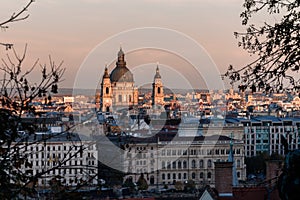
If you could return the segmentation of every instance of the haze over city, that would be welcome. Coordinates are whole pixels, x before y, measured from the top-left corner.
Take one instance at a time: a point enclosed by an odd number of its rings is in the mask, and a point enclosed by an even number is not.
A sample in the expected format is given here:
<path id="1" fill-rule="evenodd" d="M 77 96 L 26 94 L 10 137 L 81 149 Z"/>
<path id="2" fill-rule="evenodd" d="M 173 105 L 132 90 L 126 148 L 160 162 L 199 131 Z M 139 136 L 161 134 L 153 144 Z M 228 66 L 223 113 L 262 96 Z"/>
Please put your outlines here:
<path id="1" fill-rule="evenodd" d="M 15 48 L 21 53 L 25 44 L 29 44 L 26 63 L 29 67 L 38 57 L 42 63 L 48 63 L 48 56 L 51 55 L 52 59 L 58 63 L 63 60 L 66 71 L 61 87 L 72 88 L 78 72 L 83 63 L 88 60 L 89 55 L 105 42 L 118 34 L 146 27 L 156 27 L 185 35 L 199 44 L 208 59 L 202 63 L 200 67 L 209 68 L 213 64 L 220 73 L 224 73 L 230 64 L 238 66 L 247 64 L 250 59 L 248 54 L 237 46 L 238 41 L 234 38 L 233 31 L 244 31 L 239 16 L 242 10 L 242 0 L 227 0 L 211 1 L 205 0 L 199 1 L 191 0 L 183 1 L 179 0 L 173 1 L 162 0 L 122 1 L 106 1 L 80 0 L 72 1 L 67 0 L 63 1 L 38 1 L 29 8 L 30 18 L 17 24 L 11 24 L 9 29 L 1 33 L 3 40 L 14 43 Z M 183 80 L 193 75 L 192 71 L 182 59 L 163 51 L 144 49 L 140 46 L 140 51 L 130 52 L 126 58 L 127 66 L 131 69 L 135 68 L 137 73 L 140 66 L 146 66 L 153 71 L 157 62 L 166 67 L 161 70 L 162 76 L 169 80 L 169 88 L 175 88 L 179 78 L 171 78 L 176 76 L 168 74 L 172 70 L 175 74 L 185 73 Z M 92 60 L 93 66 L 89 72 L 100 79 L 106 64 L 113 66 L 121 42 L 125 53 L 132 51 L 133 43 L 135 38 L 129 38 L 125 41 L 115 40 L 113 45 L 105 47 L 105 55 L 97 55 L 97 59 Z M 27 2 L 13 1 L 5 1 L 0 8 L 0 18 L 7 18 Z M 174 40 L 166 38 L 163 42 L 165 46 L 169 46 L 169 52 L 174 46 Z M 188 83 L 195 87 L 208 87 L 201 83 Z M 82 85 L 83 88 L 91 88 L 91 85 Z M 150 79 L 138 86 L 153 81 Z M 5 50 L 1 48 L 1 54 L 6 54 Z M 188 53 L 193 53 L 193 50 L 184 50 Z M 159 38 L 159 40 L 154 42 L 160 43 L 163 39 Z M 147 35 L 138 35 L 142 39 Z M 38 71 L 32 75 L 37 77 Z M 183 86 L 188 89 L 191 86 Z M 259 23 L 261 19 L 256 19 Z"/>

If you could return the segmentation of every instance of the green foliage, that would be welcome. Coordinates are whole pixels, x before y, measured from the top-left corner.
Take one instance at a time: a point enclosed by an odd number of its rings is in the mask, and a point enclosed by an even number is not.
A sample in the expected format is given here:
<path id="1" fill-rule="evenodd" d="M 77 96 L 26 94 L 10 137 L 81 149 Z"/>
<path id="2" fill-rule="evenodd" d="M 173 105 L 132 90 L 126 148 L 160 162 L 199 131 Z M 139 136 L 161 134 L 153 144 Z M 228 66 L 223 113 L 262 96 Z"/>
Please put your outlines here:
<path id="1" fill-rule="evenodd" d="M 133 183 L 132 179 L 127 178 L 124 183 L 123 185 L 124 187 L 128 187 L 132 190 L 130 191 L 134 191 L 136 185 Z"/>
<path id="2" fill-rule="evenodd" d="M 266 153 L 263 153 L 256 156 L 250 157 L 246 157 L 245 160 L 247 174 L 253 174 L 264 173 L 265 175 L 266 169 L 266 162 L 264 162 L 270 158 Z"/>
<path id="3" fill-rule="evenodd" d="M 294 200 L 299 199 L 300 181 L 300 169 L 299 171 L 300 165 L 300 150 L 296 150 L 288 153 L 285 158 L 284 164 L 283 171 L 279 178 L 278 182 L 278 186 L 280 197 L 283 200 Z"/>
<path id="4" fill-rule="evenodd" d="M 184 183 L 185 190 L 188 191 L 193 191 L 195 189 L 195 185 L 196 186 L 194 181 L 190 179 L 188 180 Z"/>
<path id="5" fill-rule="evenodd" d="M 138 188 L 140 190 L 147 190 L 148 188 L 148 184 L 144 177 L 144 174 L 142 173 L 139 178 L 137 182 Z"/>
<path id="6" fill-rule="evenodd" d="M 182 191 L 184 188 L 184 186 L 182 182 L 180 181 L 176 181 L 174 185 L 175 189 L 179 191 Z"/>
<path id="7" fill-rule="evenodd" d="M 244 5 L 243 3 L 244 10 L 241 14 L 242 24 L 247 26 L 246 32 L 241 33 L 235 32 L 234 35 L 240 39 L 238 45 L 251 54 L 256 54 L 255 59 L 247 65 L 238 69 L 236 69 L 231 65 L 225 75 L 230 79 L 232 84 L 237 82 L 240 84 L 238 88 L 242 91 L 249 89 L 253 92 L 260 91 L 268 93 L 281 92 L 285 91 L 292 92 L 300 92 L 299 66 L 300 58 L 299 46 L 300 44 L 299 37 L 300 39 L 300 17 L 299 0 L 245 0 Z M 266 22 L 261 26 L 250 24 L 250 19 L 256 14 L 260 13 L 265 12 L 269 15 L 281 19 L 277 21 L 273 20 L 270 22 Z"/>

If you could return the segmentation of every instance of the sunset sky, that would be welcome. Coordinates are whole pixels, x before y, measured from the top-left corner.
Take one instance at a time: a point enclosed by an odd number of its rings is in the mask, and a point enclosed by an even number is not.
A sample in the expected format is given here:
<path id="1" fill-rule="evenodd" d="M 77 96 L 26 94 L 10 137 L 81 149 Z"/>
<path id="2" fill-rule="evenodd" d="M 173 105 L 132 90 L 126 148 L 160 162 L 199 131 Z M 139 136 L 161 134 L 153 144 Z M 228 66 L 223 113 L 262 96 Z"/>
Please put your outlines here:
<path id="1" fill-rule="evenodd" d="M 125 1 L 111 0 L 38 0 L 29 8 L 30 16 L 27 20 L 11 24 L 9 29 L 1 32 L 1 42 L 9 42 L 14 43 L 16 49 L 21 52 L 26 42 L 29 48 L 27 55 L 26 65 L 33 63 L 38 57 L 42 63 L 47 63 L 49 54 L 57 63 L 63 60 L 66 68 L 65 80 L 60 86 L 65 87 L 73 87 L 76 77 L 84 72 L 86 77 L 86 82 L 90 81 L 89 76 L 101 77 L 106 63 L 111 71 L 114 66 L 114 60 L 122 42 L 123 51 L 127 54 L 127 61 L 128 67 L 137 73 L 148 75 L 152 78 L 155 72 L 156 62 L 160 63 L 163 78 L 168 77 L 170 87 L 175 87 L 178 80 L 171 72 L 173 67 L 175 74 L 183 73 L 185 81 L 193 76 L 193 72 L 187 67 L 178 52 L 176 56 L 169 53 L 176 48 L 183 48 L 184 44 L 178 43 L 176 37 L 167 35 L 173 33 L 188 37 L 197 44 L 211 61 L 208 65 L 215 64 L 217 70 L 221 73 L 225 72 L 229 64 L 238 66 L 246 64 L 251 59 L 247 53 L 237 46 L 237 41 L 233 35 L 233 31 L 241 31 L 245 29 L 241 24 L 240 16 L 243 0 L 129 0 Z M 12 0 L 6 0 L 0 2 L 0 19 L 7 19 L 12 13 L 21 9 L 28 1 Z M 134 34 L 122 38 L 118 36 L 136 29 L 141 30 L 145 27 L 157 27 L 153 30 L 169 30 L 164 37 L 158 32 L 151 34 L 152 29 L 146 33 L 142 31 L 137 37 L 141 40 L 148 40 L 153 41 L 153 45 L 148 42 L 146 47 L 136 43 Z M 184 53 L 196 55 L 198 50 L 186 46 Z M 168 53 L 156 49 L 162 42 Z M 4 57 L 7 52 L 3 47 L 0 51 L 0 58 Z M 80 82 L 78 87 L 91 87 Z M 89 58 L 94 53 L 94 59 L 90 63 Z M 87 65 L 94 65 L 89 69 L 85 69 Z M 150 46 L 154 46 L 152 50 L 146 48 Z M 198 87 L 196 82 L 192 87 Z M 112 45 L 105 45 L 105 41 Z M 207 65 L 204 60 L 202 66 Z M 159 35 L 152 38 L 153 34 Z M 173 57 L 179 57 L 178 61 Z M 146 83 L 138 83 L 139 86 Z M 38 77 L 35 72 L 34 78 Z M 105 46 L 105 53 L 102 52 Z M 151 82 L 150 79 L 144 82 Z M 137 47 L 141 50 L 136 51 Z M 215 78 L 219 76 L 214 74 Z"/>

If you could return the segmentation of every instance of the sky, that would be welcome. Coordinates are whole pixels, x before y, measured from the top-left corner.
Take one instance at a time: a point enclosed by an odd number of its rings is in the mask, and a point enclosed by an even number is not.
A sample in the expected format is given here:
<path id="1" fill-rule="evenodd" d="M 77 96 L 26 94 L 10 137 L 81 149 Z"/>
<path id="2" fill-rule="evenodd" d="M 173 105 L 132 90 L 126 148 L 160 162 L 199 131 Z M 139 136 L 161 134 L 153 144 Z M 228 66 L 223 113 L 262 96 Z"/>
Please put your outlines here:
<path id="1" fill-rule="evenodd" d="M 98 87 L 105 65 L 110 71 L 114 68 L 116 56 L 121 45 L 126 55 L 127 66 L 134 74 L 137 87 L 151 82 L 155 73 L 155 67 L 159 65 L 164 82 L 170 88 L 214 88 L 229 87 L 228 82 L 220 83 L 220 74 L 224 73 L 230 64 L 238 67 L 247 64 L 251 59 L 248 54 L 237 45 L 238 41 L 233 35 L 233 31 L 243 31 L 246 27 L 241 26 L 241 20 L 239 16 L 242 11 L 243 0 L 130 0 L 124 1 L 111 0 L 36 0 L 28 10 L 30 17 L 24 21 L 17 22 L 9 25 L 9 29 L 0 31 L 1 41 L 14 43 L 15 48 L 21 53 L 25 44 L 28 44 L 25 67 L 29 67 L 37 58 L 47 65 L 49 54 L 55 62 L 64 61 L 65 72 L 64 80 L 59 87 L 74 87 L 85 88 Z M 18 11 L 26 4 L 27 0 L 5 0 L 0 2 L 0 21 L 7 19 L 14 12 Z M 32 75 L 32 79 L 38 80 L 38 68 Z M 3 58 L 8 52 L 0 48 L 0 57 Z"/>

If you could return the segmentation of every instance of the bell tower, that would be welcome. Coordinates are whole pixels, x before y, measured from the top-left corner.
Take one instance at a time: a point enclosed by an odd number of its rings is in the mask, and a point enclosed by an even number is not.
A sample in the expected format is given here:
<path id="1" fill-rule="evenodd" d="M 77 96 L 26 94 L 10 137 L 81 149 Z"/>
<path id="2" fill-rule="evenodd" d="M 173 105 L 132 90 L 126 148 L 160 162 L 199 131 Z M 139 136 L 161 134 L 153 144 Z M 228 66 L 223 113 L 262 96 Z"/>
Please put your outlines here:
<path id="1" fill-rule="evenodd" d="M 111 86 L 110 75 L 109 75 L 107 67 L 105 67 L 104 75 L 103 76 L 101 86 L 101 93 L 100 97 L 102 101 L 101 102 L 101 111 L 104 112 L 112 112 L 112 90 Z"/>
<path id="2" fill-rule="evenodd" d="M 164 94 L 163 85 L 161 80 L 161 76 L 159 70 L 158 64 L 157 63 L 156 73 L 154 77 L 154 81 L 152 85 L 152 106 L 161 105 L 165 104 L 164 103 Z"/>

